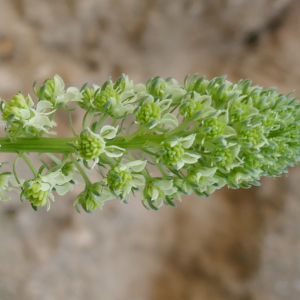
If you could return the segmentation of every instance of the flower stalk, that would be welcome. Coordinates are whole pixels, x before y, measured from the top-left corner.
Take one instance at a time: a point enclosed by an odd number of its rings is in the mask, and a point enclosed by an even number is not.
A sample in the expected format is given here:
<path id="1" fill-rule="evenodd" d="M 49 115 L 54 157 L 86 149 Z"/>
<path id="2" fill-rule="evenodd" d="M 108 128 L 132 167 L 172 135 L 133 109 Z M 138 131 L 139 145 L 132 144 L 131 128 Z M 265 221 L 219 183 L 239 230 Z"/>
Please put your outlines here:
<path id="1" fill-rule="evenodd" d="M 175 200 L 181 201 L 181 196 L 194 193 L 198 196 L 208 196 L 216 190 L 226 185 L 231 188 L 248 188 L 252 185 L 259 185 L 260 176 L 276 177 L 286 173 L 289 166 L 299 164 L 300 152 L 300 105 L 298 100 L 290 94 L 286 95 L 277 93 L 275 88 L 265 89 L 259 86 L 252 86 L 250 80 L 243 80 L 233 83 L 227 81 L 225 76 L 207 80 L 196 75 L 186 77 L 182 86 L 172 78 L 163 79 L 158 76 L 149 80 L 146 84 L 135 84 L 124 74 L 115 83 L 110 78 L 100 86 L 84 84 L 80 89 L 75 87 L 66 88 L 61 76 L 56 75 L 37 88 L 35 81 L 33 89 L 37 99 L 19 93 L 7 101 L 0 101 L 1 118 L 5 123 L 5 136 L 0 137 L 0 153 L 17 153 L 11 172 L 0 173 L 0 200 L 7 201 L 9 197 L 7 191 L 15 191 L 19 188 L 22 202 L 26 198 L 35 211 L 42 206 L 50 207 L 50 200 L 54 201 L 54 194 L 63 195 L 72 190 L 74 185 L 84 181 L 85 187 L 75 200 L 74 205 L 79 212 L 79 205 L 85 212 L 92 213 L 97 207 L 101 209 L 106 201 L 117 198 L 121 203 L 127 203 L 131 195 L 140 192 L 143 205 L 148 209 L 158 210 L 159 206 L 166 205 L 176 207 Z M 54 137 L 56 124 L 55 117 L 57 110 L 68 111 L 70 127 L 73 137 L 65 138 Z M 84 110 L 81 132 L 76 132 L 72 122 L 72 109 L 68 106 L 71 102 L 75 103 L 76 109 Z M 28 180 L 20 179 L 17 174 L 17 163 L 18 159 L 23 159 L 32 171 L 34 177 Z M 38 153 L 42 164 L 37 166 L 29 159 L 28 153 Z M 148 168 L 150 164 L 156 166 L 162 177 L 153 177 Z M 98 176 L 90 177 L 88 170 L 95 169 L 99 172 Z M 42 155 L 47 155 L 51 163 L 44 163 Z"/>

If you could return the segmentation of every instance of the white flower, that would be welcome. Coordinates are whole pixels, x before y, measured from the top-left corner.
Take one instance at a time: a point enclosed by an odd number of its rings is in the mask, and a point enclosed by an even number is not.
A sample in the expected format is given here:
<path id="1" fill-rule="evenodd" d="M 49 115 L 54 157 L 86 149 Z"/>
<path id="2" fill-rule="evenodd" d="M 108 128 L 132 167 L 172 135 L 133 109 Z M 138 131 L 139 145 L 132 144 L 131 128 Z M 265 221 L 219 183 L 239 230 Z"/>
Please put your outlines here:
<path id="1" fill-rule="evenodd" d="M 186 94 L 186 90 L 181 86 L 178 83 L 173 77 L 170 82 L 171 84 L 167 84 L 165 90 L 165 95 L 172 95 L 173 102 L 180 98 L 184 96 Z"/>
<path id="2" fill-rule="evenodd" d="M 121 82 L 120 86 L 120 90 L 121 92 L 132 91 L 133 89 L 134 84 L 132 80 L 129 80 L 129 76 L 124 74 L 122 74 L 124 80 Z M 119 92 L 118 88 L 117 91 L 118 92 Z"/>
<path id="3" fill-rule="evenodd" d="M 178 120 L 174 114 L 168 113 L 164 113 L 164 111 L 168 110 L 172 102 L 172 99 L 167 99 L 154 101 L 153 95 L 148 95 L 148 97 L 143 103 L 140 108 L 135 115 L 136 119 L 135 123 L 141 125 L 145 125 L 154 122 L 149 128 L 151 129 L 155 127 L 160 124 L 172 127 L 178 127 Z"/>
<path id="4" fill-rule="evenodd" d="M 79 102 L 81 102 L 83 97 L 78 88 L 74 87 L 69 87 L 66 92 L 60 95 L 55 98 L 55 105 L 57 105 L 62 104 L 60 103 L 66 104 L 72 101 Z"/>
<path id="5" fill-rule="evenodd" d="M 142 194 L 142 200 L 145 200 L 153 202 L 157 205 L 155 206 L 158 207 L 162 206 L 165 196 L 169 196 L 174 194 L 177 192 L 177 188 L 173 186 L 173 180 L 168 180 L 161 178 L 155 178 L 148 182 L 147 183 Z"/>
<path id="6" fill-rule="evenodd" d="M 54 91 L 53 95 L 52 95 L 54 99 L 55 99 L 60 96 L 64 93 L 65 84 L 63 80 L 60 76 L 56 74 L 54 77 Z"/>
<path id="7" fill-rule="evenodd" d="M 99 159 L 99 155 L 104 153 L 109 157 L 118 157 L 122 156 L 125 149 L 113 145 L 109 146 L 106 146 L 106 140 L 115 138 L 118 130 L 118 126 L 114 127 L 106 125 L 101 128 L 100 134 L 94 134 L 88 127 L 80 136 L 80 140 L 75 144 L 78 148 L 79 153 L 81 157 L 87 160 L 95 160 L 92 168 L 98 163 Z"/>
<path id="8" fill-rule="evenodd" d="M 161 142 L 163 153 L 158 161 L 162 160 L 165 164 L 174 166 L 176 169 L 180 169 L 186 164 L 192 164 L 196 163 L 201 156 L 200 154 L 195 153 L 185 150 L 190 148 L 193 144 L 195 139 L 196 134 L 192 134 L 188 136 L 183 138 L 175 138 Z"/>
<path id="9" fill-rule="evenodd" d="M 33 108 L 34 104 L 30 96 L 29 94 L 28 97 L 29 101 L 28 105 L 29 109 L 21 109 L 19 110 L 21 117 L 16 117 L 16 118 L 21 124 L 23 128 L 27 127 L 31 128 L 35 128 L 38 132 L 42 131 L 48 133 L 55 134 L 55 133 L 47 131 L 49 130 L 47 129 L 57 125 L 54 121 L 50 121 L 49 117 L 47 115 L 51 114 L 53 111 L 46 113 L 45 110 L 53 107 L 52 103 L 46 100 L 42 100 L 37 103 L 36 108 L 36 109 Z"/>
<path id="10" fill-rule="evenodd" d="M 63 80 L 60 76 L 56 74 L 53 79 L 48 79 L 44 84 L 46 87 L 44 91 L 44 98 L 45 98 L 51 102 L 54 107 L 57 107 L 58 105 L 63 106 L 71 101 L 75 101 L 78 102 L 82 101 L 83 97 L 78 88 L 74 87 L 69 87 L 65 93 L 65 84 Z M 41 93 L 41 89 L 37 92 L 36 92 L 39 97 L 42 97 Z"/>
<path id="11" fill-rule="evenodd" d="M 54 106 L 56 106 L 62 103 L 65 104 L 69 103 L 70 101 L 74 101 L 78 102 L 82 101 L 82 95 L 77 87 L 69 87 L 65 93 L 64 88 L 65 90 L 65 84 L 63 80 L 60 76 L 56 74 L 54 77 L 54 90 L 52 96 Z"/>
<path id="12" fill-rule="evenodd" d="M 193 92 L 192 97 L 187 99 L 187 100 L 182 101 L 182 104 L 180 108 L 180 113 L 185 117 L 190 118 L 196 113 L 200 111 L 202 111 L 201 115 L 199 115 L 199 118 L 205 118 L 210 115 L 211 115 L 216 112 L 216 111 L 217 110 L 210 106 L 212 101 L 211 96 L 203 95 L 201 95 L 195 92 Z"/>
<path id="13" fill-rule="evenodd" d="M 147 161 L 136 160 L 128 163 L 123 164 L 119 164 L 111 169 L 108 173 L 108 176 L 104 180 L 109 186 L 115 190 L 118 195 L 122 195 L 123 198 L 131 192 L 132 187 L 136 188 L 145 184 L 145 179 L 143 175 L 139 174 L 131 173 L 134 172 L 140 172 L 145 168 Z"/>
<path id="14" fill-rule="evenodd" d="M 76 206 L 78 202 L 86 212 L 92 213 L 95 209 L 100 208 L 101 210 L 103 206 L 105 201 L 117 198 L 111 193 L 111 192 L 108 187 L 103 185 L 103 182 L 97 182 L 79 194 L 74 203 L 74 206 Z"/>
<path id="15" fill-rule="evenodd" d="M 11 199 L 6 192 L 9 191 L 13 190 L 15 189 L 10 186 L 11 184 L 16 185 L 12 177 L 11 173 L 7 172 L 3 172 L 5 173 L 0 173 L 0 201 L 7 201 Z M 3 164 L 0 164 L 0 169 L 2 165 Z"/>
<path id="16" fill-rule="evenodd" d="M 64 195 L 69 191 L 73 189 L 73 185 L 69 182 L 73 179 L 72 175 L 64 176 L 66 175 L 62 174 L 61 170 L 56 170 L 58 171 L 51 172 L 45 175 L 40 175 L 40 178 L 43 183 L 48 184 L 48 191 L 51 192 L 54 188 L 58 194 L 62 196 L 63 195 Z"/>
<path id="17" fill-rule="evenodd" d="M 168 82 L 159 77 L 155 77 L 148 81 L 146 85 L 142 84 L 138 84 L 134 85 L 133 89 L 137 94 L 139 99 L 140 98 L 146 96 L 150 94 L 156 98 L 154 99 L 160 98 L 158 99 L 163 100 L 171 97 L 175 101 L 186 94 L 186 92 L 178 83 L 175 79 L 170 79 Z"/>
<path id="18" fill-rule="evenodd" d="M 130 103 L 136 102 L 136 94 L 129 87 L 134 84 L 130 82 L 127 76 L 126 76 L 123 89 L 118 88 L 114 91 L 112 82 L 107 86 L 105 90 L 99 92 L 93 101 L 92 106 L 96 108 L 100 108 L 110 100 L 110 105 L 107 110 L 108 110 L 109 114 L 116 116 L 121 116 L 126 114 L 131 114 L 134 110 L 135 107 Z M 96 85 L 93 85 L 94 92 L 102 88 Z"/>

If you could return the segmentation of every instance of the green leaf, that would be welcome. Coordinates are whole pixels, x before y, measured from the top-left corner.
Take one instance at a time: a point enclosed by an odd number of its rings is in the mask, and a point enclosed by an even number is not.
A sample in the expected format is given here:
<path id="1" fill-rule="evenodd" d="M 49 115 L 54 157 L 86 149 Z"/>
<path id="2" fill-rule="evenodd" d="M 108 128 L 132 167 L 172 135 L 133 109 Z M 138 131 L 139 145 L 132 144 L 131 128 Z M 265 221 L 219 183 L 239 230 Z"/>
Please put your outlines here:
<path id="1" fill-rule="evenodd" d="M 17 115 L 13 114 L 11 115 L 9 115 L 7 119 L 7 128 L 9 126 L 12 121 L 15 117 Z"/>
<path id="2" fill-rule="evenodd" d="M 205 78 L 205 76 L 200 77 L 197 81 L 196 81 L 194 86 L 193 89 L 195 91 L 199 90 L 198 89 L 198 88 L 202 82 Z"/>
<path id="3" fill-rule="evenodd" d="M 165 200 L 166 200 L 167 205 L 174 207 L 177 207 L 175 203 L 172 201 L 170 197 L 166 196 Z"/>
<path id="4" fill-rule="evenodd" d="M 80 209 L 79 211 L 78 203 L 76 203 L 75 206 L 76 211 L 80 214 L 81 214 Z"/>
<path id="5" fill-rule="evenodd" d="M 31 206 L 35 212 L 36 211 L 38 210 L 38 207 L 33 205 L 31 202 Z"/>
<path id="6" fill-rule="evenodd" d="M 150 199 L 147 199 L 147 202 L 149 206 L 152 210 L 158 211 L 158 208 L 154 205 Z"/>
<path id="7" fill-rule="evenodd" d="M 43 99 L 42 100 L 44 99 L 44 95 L 47 85 L 45 84 L 40 88 L 39 92 L 39 96 L 38 94 L 39 99 Z"/>
<path id="8" fill-rule="evenodd" d="M 86 83 L 81 87 L 80 92 L 80 93 L 84 91 L 88 85 L 88 83 Z"/>
<path id="9" fill-rule="evenodd" d="M 145 208 L 150 211 L 151 209 L 150 208 L 146 206 L 145 201 L 146 200 L 142 200 L 142 204 L 144 207 Z"/>
<path id="10" fill-rule="evenodd" d="M 104 91 L 110 82 L 111 79 L 111 75 L 108 80 L 103 84 L 101 88 L 101 92 Z"/>
<path id="11" fill-rule="evenodd" d="M 86 168 L 90 170 L 91 170 L 91 168 L 88 164 L 88 161 L 84 159 L 83 162 L 83 164 L 85 167 Z"/>
<path id="12" fill-rule="evenodd" d="M 114 88 L 116 90 L 120 85 L 124 78 L 123 76 L 119 77 L 118 79 L 113 86 L 113 90 Z"/>

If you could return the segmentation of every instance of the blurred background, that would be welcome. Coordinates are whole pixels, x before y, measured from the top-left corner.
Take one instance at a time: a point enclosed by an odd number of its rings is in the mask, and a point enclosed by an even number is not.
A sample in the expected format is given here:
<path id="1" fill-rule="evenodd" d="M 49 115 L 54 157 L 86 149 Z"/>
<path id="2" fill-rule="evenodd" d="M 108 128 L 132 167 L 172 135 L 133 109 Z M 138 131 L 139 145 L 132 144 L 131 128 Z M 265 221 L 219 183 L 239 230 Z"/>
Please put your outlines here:
<path id="1" fill-rule="evenodd" d="M 175 208 L 163 207 L 157 212 L 145 210 L 137 197 L 126 205 L 113 200 L 105 204 L 104 209 L 92 215 L 78 214 L 72 206 L 76 192 L 67 197 L 57 199 L 48 213 L 42 208 L 36 214 L 27 203 L 21 204 L 16 194 L 12 201 L 0 204 L 0 300 L 41 300 L 80 300 L 259 300 L 300 299 L 300 168 L 290 169 L 288 177 L 262 179 L 262 186 L 244 190 L 229 190 L 225 187 L 210 198 L 187 197 Z M 126 72 L 137 84 L 157 75 L 164 77 L 172 76 L 182 82 L 185 75 L 196 73 L 212 78 L 226 73 L 231 81 L 248 78 L 265 87 L 277 86 L 279 91 L 286 93 L 295 90 L 294 95 L 299 95 L 300 71 L 300 2 L 295 0 L 44 0 L 0 0 L 0 95 L 7 100 L 20 90 L 25 94 L 31 91 L 32 84 L 37 78 L 40 83 L 57 73 L 62 76 L 68 86 L 73 85 L 80 87 L 85 81 L 101 85 L 111 74 L 114 80 Z M 60 135 L 68 135 L 67 122 L 64 131 L 60 129 Z M 9 158 L 1 153 L 1 162 Z M 79 127 L 80 113 L 78 109 L 77 121 Z"/>

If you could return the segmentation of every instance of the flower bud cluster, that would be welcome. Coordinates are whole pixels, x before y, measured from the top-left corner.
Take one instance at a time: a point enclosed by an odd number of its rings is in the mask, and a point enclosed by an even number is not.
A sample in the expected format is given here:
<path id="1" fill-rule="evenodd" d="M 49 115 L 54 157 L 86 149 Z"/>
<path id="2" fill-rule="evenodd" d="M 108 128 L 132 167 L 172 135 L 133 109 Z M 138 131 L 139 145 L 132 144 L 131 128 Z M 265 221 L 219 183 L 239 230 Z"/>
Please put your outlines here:
<path id="1" fill-rule="evenodd" d="M 187 76 L 182 86 L 172 78 L 163 79 L 159 77 L 152 78 L 145 84 L 134 84 L 125 74 L 114 82 L 109 78 L 104 84 L 88 87 L 86 83 L 81 89 L 72 86 L 66 90 L 63 80 L 57 75 L 45 81 L 43 85 L 36 89 L 34 83 L 34 91 L 39 99 L 36 106 L 30 96 L 25 97 L 20 92 L 10 100 L 1 102 L 2 120 L 6 122 L 6 134 L 12 143 L 0 138 L 1 151 L 18 153 L 17 159 L 23 158 L 34 174 L 34 178 L 24 181 L 18 179 L 15 170 L 14 175 L 22 190 L 22 194 L 35 209 L 39 206 L 49 205 L 53 192 L 63 195 L 72 189 L 73 185 L 81 182 L 76 177 L 80 174 L 84 180 L 85 188 L 78 196 L 74 204 L 79 212 L 78 204 L 85 211 L 90 213 L 104 205 L 106 200 L 117 199 L 126 204 L 133 193 L 140 192 L 143 205 L 148 209 L 156 210 L 164 204 L 176 207 L 174 200 L 181 200 L 181 195 L 194 193 L 199 196 L 208 196 L 216 190 L 226 185 L 231 188 L 248 188 L 252 185 L 259 185 L 260 176 L 275 177 L 287 172 L 287 167 L 299 164 L 300 150 L 300 105 L 298 100 L 290 95 L 278 94 L 275 88 L 265 89 L 259 86 L 252 86 L 250 80 L 242 80 L 236 83 L 231 83 L 223 76 L 208 80 L 195 74 L 191 77 Z M 55 113 L 59 108 L 70 112 L 68 104 L 72 101 L 85 112 L 81 133 L 76 133 L 71 122 L 69 124 L 75 137 L 62 140 L 43 136 L 56 124 L 53 120 Z M 23 152 L 37 152 L 47 156 L 52 160 L 52 164 L 43 163 L 38 172 Z M 10 173 L 0 173 L 0 196 L 3 201 L 9 199 L 5 191 L 12 189 L 9 183 Z M 151 174 L 148 168 L 150 164 L 156 166 L 160 176 Z M 88 169 L 97 169 L 99 176 L 89 177 Z M 61 161 L 54 153 L 63 153 Z M 30 150 L 27 143 L 32 143 Z"/>

